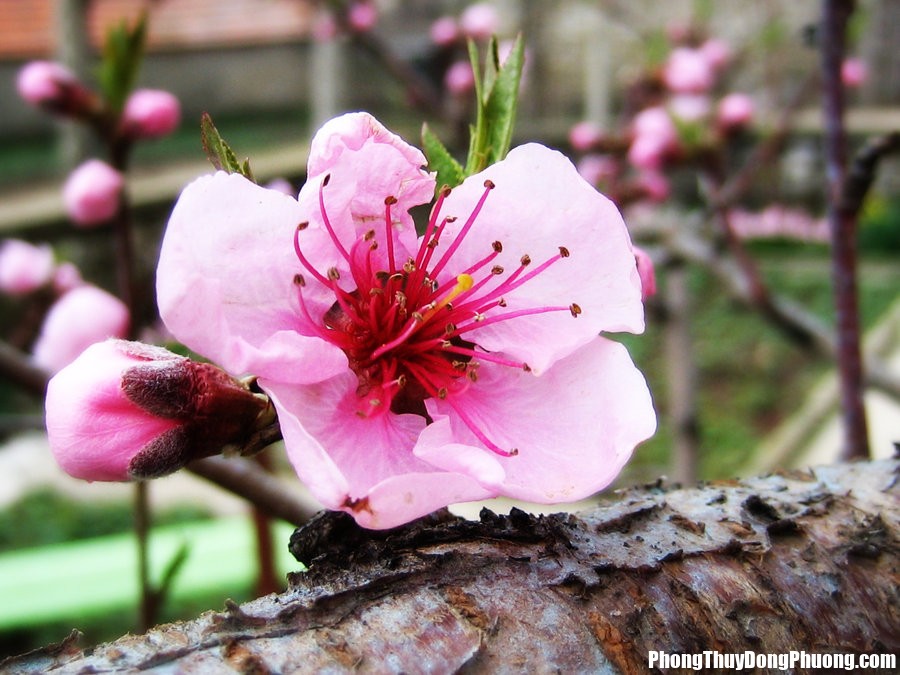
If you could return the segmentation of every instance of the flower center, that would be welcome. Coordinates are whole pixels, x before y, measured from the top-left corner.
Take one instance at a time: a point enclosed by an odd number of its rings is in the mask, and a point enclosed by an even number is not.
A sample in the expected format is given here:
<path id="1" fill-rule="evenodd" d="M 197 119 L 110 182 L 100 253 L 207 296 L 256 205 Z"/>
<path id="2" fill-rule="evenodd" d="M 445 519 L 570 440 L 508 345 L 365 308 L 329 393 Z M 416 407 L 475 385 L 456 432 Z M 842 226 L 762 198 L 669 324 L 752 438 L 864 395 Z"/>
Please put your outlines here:
<path id="1" fill-rule="evenodd" d="M 509 274 L 494 261 L 504 248 L 497 240 L 486 255 L 452 279 L 441 274 L 473 226 L 494 185 L 490 180 L 484 182 L 484 192 L 461 228 L 440 256 L 436 255 L 446 226 L 456 218 L 441 215 L 442 206 L 451 189 L 445 187 L 439 194 L 416 254 L 401 263 L 395 258 L 392 206 L 398 202 L 393 196 L 385 199 L 384 219 L 387 269 L 379 269 L 372 256 L 377 247 L 374 230 L 366 233 L 347 251 L 339 240 L 327 215 L 323 192 L 330 179 L 327 175 L 319 188 L 319 202 L 322 221 L 338 251 L 348 264 L 356 289 L 348 292 L 339 286 L 340 272 L 334 267 L 321 274 L 306 258 L 299 239 L 309 223 L 299 224 L 294 237 L 295 252 L 304 270 L 334 293 L 335 301 L 318 321 L 311 315 L 302 295 L 306 280 L 301 273 L 295 276 L 301 310 L 320 336 L 343 350 L 358 381 L 359 417 L 370 417 L 388 412 L 418 414 L 431 421 L 424 403 L 427 398 L 445 399 L 477 437 L 491 450 L 507 457 L 516 450 L 503 450 L 489 440 L 454 399 L 478 380 L 478 367 L 484 362 L 530 371 L 528 365 L 479 348 L 476 333 L 484 327 L 523 316 L 565 310 L 576 316 L 582 312 L 577 304 L 506 310 L 505 295 L 527 283 L 570 253 L 562 246 L 557 254 L 533 268 L 530 256 L 522 255 L 519 266 Z"/>

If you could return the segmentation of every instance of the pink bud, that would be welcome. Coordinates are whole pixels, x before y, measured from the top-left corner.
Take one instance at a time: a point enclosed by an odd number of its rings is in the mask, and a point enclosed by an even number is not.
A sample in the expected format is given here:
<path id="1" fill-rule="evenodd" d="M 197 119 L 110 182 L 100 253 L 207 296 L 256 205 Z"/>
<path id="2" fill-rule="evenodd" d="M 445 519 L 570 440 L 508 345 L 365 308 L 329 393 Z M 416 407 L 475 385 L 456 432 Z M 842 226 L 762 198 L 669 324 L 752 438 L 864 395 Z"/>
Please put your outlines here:
<path id="1" fill-rule="evenodd" d="M 462 95 L 468 93 L 474 86 L 475 81 L 472 67 L 469 61 L 458 61 L 450 65 L 445 74 L 444 84 L 448 91 L 456 95 Z"/>
<path id="2" fill-rule="evenodd" d="M 85 285 L 75 288 L 61 296 L 51 307 L 45 318 L 39 335 L 33 349 L 35 364 L 55 373 L 70 363 L 88 346 L 109 337 L 125 337 L 129 327 L 129 314 L 127 308 L 118 298 L 95 286 Z"/>
<path id="3" fill-rule="evenodd" d="M 121 121 L 123 133 L 132 138 L 156 138 L 165 136 L 173 132 L 179 126 L 181 115 L 180 101 L 172 94 L 162 90 L 140 89 L 135 91 L 128 97 L 123 112 Z"/>
<path id="4" fill-rule="evenodd" d="M 712 67 L 706 57 L 698 50 L 682 47 L 673 50 L 670 54 L 663 70 L 663 80 L 666 87 L 673 92 L 680 93 L 703 93 L 709 90 L 714 82 L 714 75 Z"/>
<path id="5" fill-rule="evenodd" d="M 377 24 L 378 18 L 378 11 L 373 2 L 360 0 L 351 4 L 348 10 L 347 17 L 347 22 L 351 29 L 357 32 L 366 32 L 372 29 Z"/>
<path id="6" fill-rule="evenodd" d="M 85 283 L 77 266 L 70 262 L 66 262 L 59 265 L 54 272 L 53 277 L 53 285 L 54 289 L 58 294 L 62 294 L 82 285 Z"/>
<path id="7" fill-rule="evenodd" d="M 50 281 L 54 270 L 54 257 L 53 252 L 49 246 L 37 246 L 21 240 L 9 239 L 0 244 L 0 291 L 12 295 L 25 295 L 40 288 Z"/>
<path id="8" fill-rule="evenodd" d="M 718 105 L 717 116 L 717 120 L 720 126 L 727 130 L 739 128 L 747 125 L 752 121 L 755 111 L 755 107 L 753 101 L 748 95 L 736 92 L 727 95 L 721 99 Z"/>
<path id="9" fill-rule="evenodd" d="M 178 469 L 191 460 L 218 453 L 229 443 L 246 437 L 266 403 L 212 364 L 197 363 L 158 347 L 119 340 L 107 340 L 90 346 L 74 361 L 50 380 L 46 400 L 46 424 L 51 448 L 60 466 L 72 476 L 87 480 L 120 481 L 161 476 Z"/>
<path id="10" fill-rule="evenodd" d="M 844 60 L 841 66 L 841 77 L 843 84 L 847 87 L 858 87 L 862 85 L 868 77 L 868 69 L 866 63 L 862 60 L 856 57 L 852 57 Z"/>
<path id="11" fill-rule="evenodd" d="M 429 32 L 431 40 L 435 45 L 442 46 L 448 46 L 456 42 L 459 37 L 459 28 L 455 19 L 449 16 L 444 16 L 434 21 L 431 26 Z"/>
<path id="12" fill-rule="evenodd" d="M 663 161 L 668 150 L 669 146 L 658 137 L 646 135 L 638 136 L 632 141 L 628 151 L 628 158 L 631 164 L 637 168 L 646 171 L 657 171 L 662 167 Z"/>
<path id="13" fill-rule="evenodd" d="M 673 117 L 683 122 L 698 122 L 708 117 L 711 110 L 711 102 L 708 96 L 701 94 L 680 94 L 674 96 L 670 99 L 668 108 Z"/>
<path id="14" fill-rule="evenodd" d="M 648 170 L 640 173 L 637 180 L 637 184 L 643 192 L 647 199 L 653 202 L 662 202 L 669 198 L 671 191 L 670 181 L 664 174 L 656 170 Z"/>
<path id="15" fill-rule="evenodd" d="M 655 106 L 640 111 L 634 118 L 632 122 L 632 129 L 635 136 L 649 136 L 658 138 L 667 143 L 676 143 L 678 138 L 677 130 L 669 113 L 663 107 Z"/>
<path id="16" fill-rule="evenodd" d="M 59 63 L 48 61 L 34 61 L 25 65 L 19 72 L 17 80 L 17 89 L 19 94 L 24 100 L 33 105 L 47 107 L 54 110 L 62 110 L 68 107 L 67 102 L 71 92 L 83 89 L 81 83 L 71 70 Z"/>
<path id="17" fill-rule="evenodd" d="M 277 177 L 268 182 L 265 186 L 267 189 L 274 190 L 283 194 L 296 198 L 297 196 L 297 191 L 291 183 L 286 179 L 281 177 Z"/>
<path id="18" fill-rule="evenodd" d="M 715 70 L 720 70 L 729 62 L 732 56 L 732 52 L 730 46 L 724 41 L 720 39 L 712 38 L 705 41 L 698 49 L 706 59 L 710 66 Z"/>
<path id="19" fill-rule="evenodd" d="M 476 3 L 467 7 L 460 16 L 459 25 L 462 32 L 465 36 L 476 40 L 486 40 L 498 31 L 499 19 L 495 8 L 487 3 Z"/>
<path id="20" fill-rule="evenodd" d="M 319 11 L 314 19 L 312 27 L 312 35 L 314 40 L 318 42 L 327 42 L 335 38 L 338 33 L 338 25 L 332 13 L 327 11 Z"/>
<path id="21" fill-rule="evenodd" d="M 589 121 L 581 121 L 573 126 L 570 130 L 568 138 L 571 145 L 576 151 L 585 152 L 591 149 L 603 139 L 603 133 L 599 126 Z"/>
<path id="22" fill-rule="evenodd" d="M 640 277 L 642 286 L 642 300 L 646 301 L 650 297 L 656 294 L 656 285 L 655 270 L 653 262 L 651 258 L 647 252 L 637 246 L 633 246 L 633 252 L 635 257 L 638 273 Z"/>
<path id="23" fill-rule="evenodd" d="M 92 159 L 83 163 L 71 173 L 63 188 L 63 200 L 68 215 L 77 225 L 86 226 L 98 225 L 111 219 L 118 209 L 120 202 L 120 194 L 124 185 L 124 180 L 121 174 L 103 161 L 96 159 Z"/>
<path id="24" fill-rule="evenodd" d="M 596 187 L 603 182 L 612 178 L 618 173 L 618 163 L 616 159 L 608 155 L 588 154 L 581 158 L 577 164 L 577 169 L 579 173 L 587 182 Z"/>

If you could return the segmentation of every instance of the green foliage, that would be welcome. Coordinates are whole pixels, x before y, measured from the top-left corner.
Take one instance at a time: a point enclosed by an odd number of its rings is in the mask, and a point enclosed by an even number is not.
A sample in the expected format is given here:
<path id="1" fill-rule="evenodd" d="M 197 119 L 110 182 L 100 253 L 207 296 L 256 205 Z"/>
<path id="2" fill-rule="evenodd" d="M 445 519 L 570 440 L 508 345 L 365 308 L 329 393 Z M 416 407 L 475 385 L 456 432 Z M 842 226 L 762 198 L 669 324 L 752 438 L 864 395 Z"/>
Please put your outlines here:
<path id="1" fill-rule="evenodd" d="M 867 199 L 860 219 L 859 234 L 859 247 L 861 251 L 877 255 L 895 255 L 900 253 L 900 198 L 887 199 L 881 196 L 873 195 Z"/>
<path id="2" fill-rule="evenodd" d="M 203 113 L 201 120 L 201 142 L 208 159 L 217 169 L 232 173 L 237 173 L 255 182 L 250 167 L 248 158 L 241 163 L 232 149 L 221 136 L 208 113 Z"/>
<path id="3" fill-rule="evenodd" d="M 146 14 L 142 14 L 134 27 L 130 30 L 125 21 L 110 29 L 106 36 L 102 57 L 98 72 L 98 81 L 108 106 L 115 114 L 121 111 L 128 96 L 134 87 L 143 57 L 146 40 Z"/>
<path id="4" fill-rule="evenodd" d="M 437 172 L 436 190 L 441 190 L 443 186 L 455 187 L 461 183 L 465 177 L 464 169 L 450 153 L 440 140 L 430 129 L 427 124 L 422 127 L 422 139 L 423 149 L 428 161 L 428 165 L 430 169 Z"/>
<path id="5" fill-rule="evenodd" d="M 648 67 L 657 67 L 662 65 L 665 61 L 671 49 L 670 40 L 662 29 L 650 33 L 644 38 L 643 43 L 644 54 Z"/>

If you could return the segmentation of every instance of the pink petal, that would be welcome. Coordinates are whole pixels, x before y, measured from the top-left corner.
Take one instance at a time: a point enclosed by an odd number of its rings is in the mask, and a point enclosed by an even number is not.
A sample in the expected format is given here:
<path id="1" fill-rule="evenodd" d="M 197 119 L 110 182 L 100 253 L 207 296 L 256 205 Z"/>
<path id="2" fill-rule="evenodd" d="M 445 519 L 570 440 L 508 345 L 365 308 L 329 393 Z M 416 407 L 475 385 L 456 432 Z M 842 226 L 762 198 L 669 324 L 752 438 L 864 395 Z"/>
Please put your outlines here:
<path id="1" fill-rule="evenodd" d="M 414 456 L 412 449 L 425 424 L 424 418 L 416 415 L 396 415 L 391 413 L 365 418 L 355 414 L 361 403 L 355 392 L 358 381 L 350 371 L 326 381 L 306 386 L 293 386 L 262 379 L 259 383 L 270 395 L 277 408 L 288 455 L 300 478 L 326 508 L 347 510 L 365 527 L 382 528 L 401 524 L 450 503 L 487 497 L 492 494 L 472 479 L 462 475 L 441 471 Z"/>
<path id="2" fill-rule="evenodd" d="M 303 271 L 293 248 L 294 231 L 303 218 L 297 202 L 288 196 L 257 186 L 237 174 L 220 173 L 198 179 L 184 190 L 173 211 L 163 242 L 157 274 L 157 297 L 162 319 L 176 338 L 195 351 L 216 362 L 234 374 L 253 373 L 262 377 L 274 377 L 286 382 L 310 382 L 327 378 L 347 368 L 347 359 L 340 350 L 314 334 L 299 313 L 294 275 Z"/>
<path id="3" fill-rule="evenodd" d="M 533 143 L 513 149 L 507 159 L 466 180 L 448 196 L 442 213 L 459 217 L 447 227 L 435 256 L 450 245 L 484 190 L 484 179 L 490 179 L 495 185 L 476 221 L 446 268 L 443 278 L 455 276 L 492 251 L 493 241 L 501 241 L 503 250 L 495 261 L 506 270 L 497 283 L 518 268 L 523 253 L 532 257 L 531 270 L 558 253 L 561 245 L 571 253 L 516 290 L 504 295 L 509 308 L 497 312 L 578 303 L 583 313 L 575 320 L 567 310 L 517 318 L 480 328 L 467 337 L 488 351 L 500 351 L 525 362 L 537 373 L 594 339 L 600 331 L 642 331 L 644 327 L 640 280 L 635 267 L 629 235 L 616 206 L 587 183 L 564 155 Z M 478 272 L 476 281 L 487 272 Z"/>
<path id="4" fill-rule="evenodd" d="M 420 437 L 417 454 L 437 462 L 448 447 L 448 438 L 489 454 L 505 469 L 505 479 L 498 492 L 509 497 L 543 503 L 571 501 L 586 497 L 607 486 L 617 475 L 637 444 L 651 436 L 656 429 L 656 418 L 646 383 L 621 344 L 603 338 L 597 339 L 556 364 L 540 377 L 508 368 L 486 364 L 480 369 L 478 382 L 451 400 L 428 399 L 426 404 L 434 422 Z M 501 457 L 485 449 L 452 406 L 458 406 L 493 443 L 506 450 L 518 449 L 518 455 Z"/>

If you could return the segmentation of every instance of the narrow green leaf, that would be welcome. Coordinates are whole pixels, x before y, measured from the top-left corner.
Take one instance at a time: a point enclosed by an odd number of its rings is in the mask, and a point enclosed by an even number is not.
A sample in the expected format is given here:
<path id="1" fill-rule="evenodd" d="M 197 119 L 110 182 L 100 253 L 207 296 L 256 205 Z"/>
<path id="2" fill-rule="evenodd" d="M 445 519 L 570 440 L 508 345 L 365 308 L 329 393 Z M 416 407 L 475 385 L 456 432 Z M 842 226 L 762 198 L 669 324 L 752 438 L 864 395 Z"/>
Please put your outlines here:
<path id="1" fill-rule="evenodd" d="M 255 182 L 249 164 L 249 158 L 242 163 L 238 159 L 234 152 L 221 136 L 208 113 L 203 113 L 201 117 L 201 142 L 205 153 L 208 159 L 215 168 L 230 173 L 237 173 Z"/>
<path id="2" fill-rule="evenodd" d="M 147 22 L 144 12 L 131 30 L 125 21 L 109 29 L 105 39 L 102 57 L 98 72 L 98 83 L 109 108 L 116 113 L 122 110 L 126 99 L 133 89 L 141 66 L 145 47 Z"/>
<path id="3" fill-rule="evenodd" d="M 473 70 L 476 98 L 476 121 L 474 128 L 470 128 L 470 145 L 465 168 L 465 175 L 468 176 L 478 172 L 486 166 L 487 122 L 485 115 L 485 92 L 481 75 L 481 64 L 477 46 L 473 40 L 468 40 L 468 47 L 470 62 Z"/>
<path id="4" fill-rule="evenodd" d="M 518 96 L 524 60 L 524 41 L 519 34 L 505 62 L 500 66 L 485 103 L 485 116 L 488 122 L 487 139 L 487 165 L 501 161 L 509 151 L 512 140 L 518 103 Z M 496 44 L 494 44 L 494 58 L 496 58 Z"/>
<path id="5" fill-rule="evenodd" d="M 422 142 L 424 151 L 428 161 L 428 168 L 437 172 L 436 187 L 438 191 L 445 185 L 453 188 L 460 184 L 465 177 L 463 168 L 451 154 L 437 136 L 424 124 L 422 130 Z"/>

